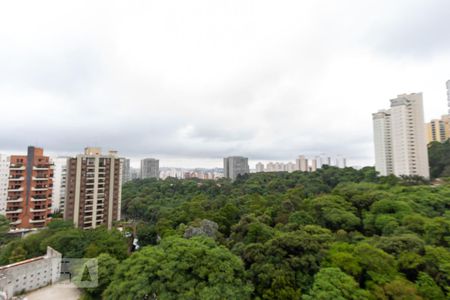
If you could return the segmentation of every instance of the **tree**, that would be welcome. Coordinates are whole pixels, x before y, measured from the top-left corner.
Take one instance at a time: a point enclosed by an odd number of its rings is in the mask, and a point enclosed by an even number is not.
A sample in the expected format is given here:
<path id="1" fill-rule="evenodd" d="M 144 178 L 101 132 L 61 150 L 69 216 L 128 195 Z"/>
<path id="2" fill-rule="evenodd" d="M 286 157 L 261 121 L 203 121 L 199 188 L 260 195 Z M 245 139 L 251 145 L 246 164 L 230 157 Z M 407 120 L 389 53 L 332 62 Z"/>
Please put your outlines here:
<path id="1" fill-rule="evenodd" d="M 443 292 L 436 283 L 427 273 L 421 272 L 420 271 L 418 278 L 416 282 L 416 286 L 419 294 L 425 299 L 434 300 L 442 300 L 446 299 L 446 298 Z"/>
<path id="2" fill-rule="evenodd" d="M 1 245 L 6 242 L 7 238 L 7 234 L 9 230 L 9 222 L 7 218 L 3 215 L 0 215 L 0 245 Z"/>
<path id="3" fill-rule="evenodd" d="M 104 293 L 104 297 L 108 299 L 234 299 L 249 299 L 252 287 L 245 279 L 245 273 L 242 261 L 223 246 L 219 246 L 211 239 L 203 237 L 195 237 L 188 240 L 172 236 L 163 239 L 158 246 L 148 246 L 137 252 L 120 264 L 111 283 Z"/>
<path id="4" fill-rule="evenodd" d="M 119 263 L 119 261 L 113 257 L 108 254 L 103 253 L 97 257 L 97 261 L 98 273 L 97 272 L 98 283 L 97 287 L 90 288 L 86 288 L 84 291 L 93 299 L 99 299 L 103 291 L 107 288 L 111 281 L 115 271 Z"/>
<path id="5" fill-rule="evenodd" d="M 344 300 L 346 299 L 357 300 L 369 299 L 369 293 L 359 288 L 358 283 L 350 276 L 341 271 L 339 268 L 323 268 L 314 276 L 314 283 L 308 295 L 303 296 L 303 300 Z"/>

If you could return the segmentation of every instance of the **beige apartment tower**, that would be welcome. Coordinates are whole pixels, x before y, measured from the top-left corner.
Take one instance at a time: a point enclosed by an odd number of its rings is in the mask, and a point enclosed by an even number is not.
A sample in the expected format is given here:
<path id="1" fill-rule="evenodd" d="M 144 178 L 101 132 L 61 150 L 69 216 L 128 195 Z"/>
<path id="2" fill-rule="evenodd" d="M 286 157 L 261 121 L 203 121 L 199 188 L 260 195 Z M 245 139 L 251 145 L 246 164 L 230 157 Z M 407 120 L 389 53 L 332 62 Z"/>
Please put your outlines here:
<path id="1" fill-rule="evenodd" d="M 79 228 L 95 228 L 101 225 L 105 225 L 109 229 L 111 229 L 114 221 L 120 220 L 121 214 L 121 183 L 122 179 L 121 160 L 113 150 L 107 154 L 102 154 L 100 148 L 86 148 L 85 153 L 68 159 L 67 170 L 65 207 L 64 214 L 64 219 L 72 221 Z"/>
<path id="2" fill-rule="evenodd" d="M 450 115 L 444 115 L 439 119 L 434 119 L 430 121 L 430 122 L 426 124 L 427 142 L 427 143 L 436 142 L 444 142 L 450 138 Z"/>
<path id="3" fill-rule="evenodd" d="M 429 178 L 429 168 L 427 146 L 423 113 L 423 98 L 422 93 L 414 93 L 412 94 L 401 94 L 396 98 L 391 100 L 391 108 L 388 110 L 383 110 L 373 114 L 373 121 L 375 152 L 376 170 L 382 175 L 386 175 L 393 174 L 397 176 L 406 175 L 416 175 Z"/>

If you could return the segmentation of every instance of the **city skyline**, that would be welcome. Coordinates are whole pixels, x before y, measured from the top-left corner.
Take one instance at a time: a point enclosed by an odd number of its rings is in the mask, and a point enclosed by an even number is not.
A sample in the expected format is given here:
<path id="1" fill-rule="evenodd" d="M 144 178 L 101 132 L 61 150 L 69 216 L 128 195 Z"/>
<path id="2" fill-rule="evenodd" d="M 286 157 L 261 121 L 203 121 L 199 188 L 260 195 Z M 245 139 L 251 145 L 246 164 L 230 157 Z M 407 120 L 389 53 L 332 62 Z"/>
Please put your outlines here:
<path id="1" fill-rule="evenodd" d="M 9 1 L 0 13 L 0 38 L 8 42 L 8 46 L 0 48 L 0 97 L 3 111 L 11 112 L 0 117 L 0 152 L 15 153 L 31 144 L 46 148 L 49 154 L 72 155 L 85 145 L 98 145 L 105 149 L 115 149 L 129 158 L 158 157 L 169 162 L 165 165 L 190 166 L 176 162 L 183 160 L 195 160 L 195 167 L 218 166 L 222 156 L 241 155 L 255 160 L 287 160 L 300 154 L 337 153 L 349 158 L 353 165 L 374 165 L 370 116 L 390 97 L 400 93 L 423 92 L 426 122 L 447 112 L 445 83 L 450 77 L 450 44 L 445 37 L 449 22 L 445 12 L 450 8 L 449 1 L 386 1 L 368 1 L 364 3 L 352 1 L 302 3 L 294 0 L 275 6 L 270 1 L 217 3 L 209 1 L 166 3 L 140 2 L 124 7 L 100 1 L 95 3 L 80 1 L 69 6 L 49 1 L 28 2 L 29 11 L 24 14 L 22 4 Z M 408 23 L 397 17 L 403 14 L 408 6 Z M 15 116 L 20 112 L 22 121 L 18 123 Z"/>

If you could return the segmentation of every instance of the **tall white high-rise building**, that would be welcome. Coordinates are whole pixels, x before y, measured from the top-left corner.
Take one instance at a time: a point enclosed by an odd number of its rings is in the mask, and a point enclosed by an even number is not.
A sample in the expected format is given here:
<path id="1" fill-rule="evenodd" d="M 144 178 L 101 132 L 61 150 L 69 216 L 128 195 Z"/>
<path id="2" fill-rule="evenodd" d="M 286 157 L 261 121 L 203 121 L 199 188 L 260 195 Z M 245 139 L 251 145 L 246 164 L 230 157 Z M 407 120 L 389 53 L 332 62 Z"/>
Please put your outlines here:
<path id="1" fill-rule="evenodd" d="M 388 110 L 383 110 L 373 114 L 374 139 L 375 149 L 376 169 L 382 175 L 386 175 L 393 174 L 397 176 L 404 175 L 418 175 L 429 179 L 429 168 L 423 111 L 423 98 L 421 93 L 415 93 L 411 94 L 401 94 L 396 98 L 391 100 L 391 108 Z"/>
<path id="2" fill-rule="evenodd" d="M 52 211 L 57 211 L 64 212 L 65 198 L 66 194 L 67 164 L 69 157 L 57 157 L 52 159 L 54 166 L 53 182 L 52 199 Z"/>
<path id="3" fill-rule="evenodd" d="M 2 155 L 0 153 L 0 213 L 1 215 L 5 215 L 6 211 L 6 203 L 8 194 L 9 172 L 9 164 L 10 166 L 9 158 L 8 156 Z"/>
<path id="4" fill-rule="evenodd" d="M 142 179 L 151 178 L 159 178 L 159 160 L 152 158 L 141 159 L 141 166 L 140 170 L 141 174 L 140 178 Z"/>
<path id="5" fill-rule="evenodd" d="M 124 158 L 122 158 L 122 184 L 126 183 L 127 182 L 132 180 L 131 175 L 130 159 Z"/>
<path id="6" fill-rule="evenodd" d="M 391 122 L 391 110 L 381 110 L 378 112 L 373 114 L 373 127 L 374 133 L 375 155 L 375 165 L 376 169 L 382 176 L 386 176 L 393 173 L 392 152 Z"/>
<path id="7" fill-rule="evenodd" d="M 224 158 L 224 177 L 227 178 L 231 178 L 229 179 L 234 180 L 239 176 L 237 175 L 242 175 L 250 173 L 249 168 L 248 162 L 248 158 L 239 156 L 231 156 L 233 157 L 228 157 Z"/>

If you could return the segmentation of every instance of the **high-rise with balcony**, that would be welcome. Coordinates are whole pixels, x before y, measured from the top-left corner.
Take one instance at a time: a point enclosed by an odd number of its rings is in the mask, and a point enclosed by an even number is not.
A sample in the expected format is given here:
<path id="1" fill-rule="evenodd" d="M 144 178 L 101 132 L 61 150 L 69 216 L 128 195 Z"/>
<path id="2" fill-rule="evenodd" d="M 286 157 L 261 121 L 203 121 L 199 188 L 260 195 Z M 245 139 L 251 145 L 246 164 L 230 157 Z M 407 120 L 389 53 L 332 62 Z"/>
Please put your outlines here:
<path id="1" fill-rule="evenodd" d="M 6 216 L 9 220 L 12 228 L 36 228 L 46 226 L 51 219 L 50 217 L 52 206 L 53 170 L 53 166 L 48 156 L 44 156 L 43 149 L 30 146 L 26 155 L 13 155 L 10 157 L 9 178 L 8 194 L 6 204 Z"/>
<path id="2" fill-rule="evenodd" d="M 121 196 L 121 181 L 122 179 L 121 160 L 115 151 L 111 151 L 107 154 L 102 154 L 100 148 L 85 148 L 85 153 L 68 159 L 67 169 L 66 190 L 66 195 L 64 213 L 64 219 L 72 221 L 76 227 L 85 229 L 97 227 L 103 225 L 110 229 L 115 221 L 120 220 Z"/>
<path id="3" fill-rule="evenodd" d="M 6 203 L 8 194 L 9 176 L 9 157 L 4 155 L 0 155 L 0 215 L 5 215 L 6 209 Z"/>
<path id="4" fill-rule="evenodd" d="M 64 209 L 65 201 L 66 190 L 67 168 L 67 162 L 69 157 L 65 157 L 61 156 L 62 157 L 51 158 L 54 165 L 53 189 L 52 200 L 52 208 L 54 212 L 59 212 L 63 213 Z"/>
<path id="5" fill-rule="evenodd" d="M 159 178 L 159 160 L 152 158 L 145 158 L 147 159 L 142 159 L 141 162 L 140 174 L 141 179 L 152 178 Z"/>
<path id="6" fill-rule="evenodd" d="M 123 184 L 132 180 L 131 175 L 130 159 L 124 158 L 122 158 L 122 184 Z"/>
<path id="7" fill-rule="evenodd" d="M 418 175 L 429 179 L 429 169 L 423 112 L 423 98 L 421 93 L 414 93 L 412 94 L 401 94 L 396 98 L 391 100 L 391 108 L 388 110 L 383 110 L 373 114 L 373 121 L 375 152 L 376 170 L 382 175 L 386 175 L 393 174 L 397 176 L 406 175 Z"/>
<path id="8" fill-rule="evenodd" d="M 236 180 L 239 175 L 242 175 L 250 173 L 249 168 L 248 162 L 248 158 L 239 156 L 231 156 L 233 157 L 228 157 L 224 158 L 224 177 L 232 180 Z"/>

